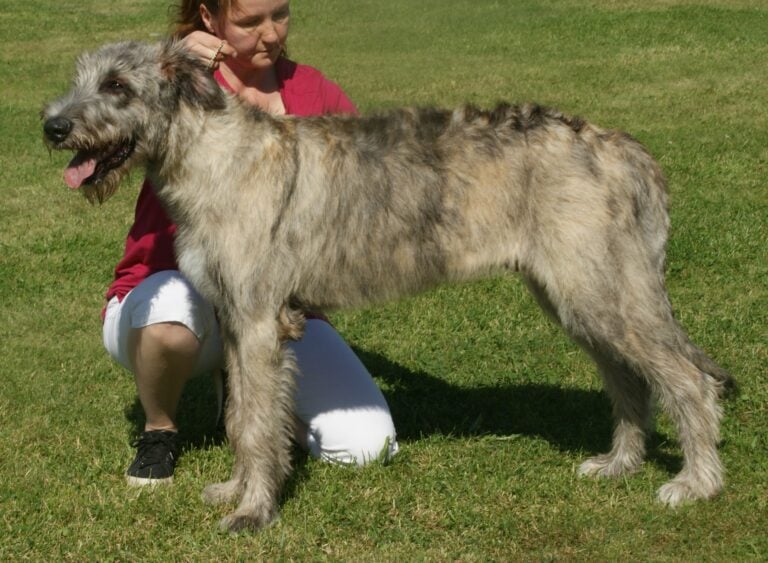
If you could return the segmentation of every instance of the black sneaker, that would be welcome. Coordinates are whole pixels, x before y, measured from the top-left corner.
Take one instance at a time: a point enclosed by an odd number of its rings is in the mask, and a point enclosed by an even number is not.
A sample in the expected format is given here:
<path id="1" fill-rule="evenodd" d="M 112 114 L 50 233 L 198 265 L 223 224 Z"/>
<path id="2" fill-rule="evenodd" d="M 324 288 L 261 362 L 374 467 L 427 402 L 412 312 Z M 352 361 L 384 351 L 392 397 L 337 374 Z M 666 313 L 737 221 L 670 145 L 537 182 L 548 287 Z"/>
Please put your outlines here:
<path id="1" fill-rule="evenodd" d="M 138 439 L 132 445 L 138 449 L 135 459 L 128 469 L 126 475 L 128 485 L 139 486 L 172 483 L 173 476 L 177 455 L 177 433 L 172 431 L 157 430 L 143 432 Z"/>

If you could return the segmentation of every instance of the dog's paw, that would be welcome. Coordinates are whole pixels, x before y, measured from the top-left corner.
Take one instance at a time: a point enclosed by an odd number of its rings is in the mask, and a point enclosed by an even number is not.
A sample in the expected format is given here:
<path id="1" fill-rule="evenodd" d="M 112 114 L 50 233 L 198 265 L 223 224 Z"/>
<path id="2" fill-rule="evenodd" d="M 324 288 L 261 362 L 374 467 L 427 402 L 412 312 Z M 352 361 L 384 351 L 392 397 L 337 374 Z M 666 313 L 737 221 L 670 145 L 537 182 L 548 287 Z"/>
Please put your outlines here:
<path id="1" fill-rule="evenodd" d="M 242 488 L 241 481 L 234 479 L 225 482 L 212 484 L 205 487 L 201 495 L 203 502 L 210 505 L 217 505 L 227 503 L 231 503 L 237 501 L 241 494 Z"/>
<path id="2" fill-rule="evenodd" d="M 579 476 L 603 476 L 603 472 L 606 466 L 605 458 L 608 457 L 602 455 L 586 459 L 583 463 L 581 463 L 577 471 Z"/>
<path id="3" fill-rule="evenodd" d="M 702 499 L 708 499 L 717 496 L 722 489 L 722 483 L 717 479 L 701 479 L 697 480 L 685 475 L 678 475 L 676 478 L 660 487 L 657 493 L 657 499 L 662 503 L 672 508 L 687 503 Z"/>
<path id="4" fill-rule="evenodd" d="M 623 457 L 609 454 L 603 454 L 585 460 L 579 467 L 578 472 L 579 476 L 591 476 L 612 478 L 636 472 L 639 468 L 640 464 Z"/>
<path id="5" fill-rule="evenodd" d="M 224 517 L 220 522 L 219 526 L 222 531 L 235 534 L 242 532 L 256 532 L 274 524 L 279 518 L 276 513 L 245 512 L 240 509 Z"/>
<path id="6" fill-rule="evenodd" d="M 697 497 L 691 487 L 686 483 L 673 480 L 660 487 L 657 492 L 657 499 L 668 507 L 673 508 L 685 503 L 694 501 Z"/>

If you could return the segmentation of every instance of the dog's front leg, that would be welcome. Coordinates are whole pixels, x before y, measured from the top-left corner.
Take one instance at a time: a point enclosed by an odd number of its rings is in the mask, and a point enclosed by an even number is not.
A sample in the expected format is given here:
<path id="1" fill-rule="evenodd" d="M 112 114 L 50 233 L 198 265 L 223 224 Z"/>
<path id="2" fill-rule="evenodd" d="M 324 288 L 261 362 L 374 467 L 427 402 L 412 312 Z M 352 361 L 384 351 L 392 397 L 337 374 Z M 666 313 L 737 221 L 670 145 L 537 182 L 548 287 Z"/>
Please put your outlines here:
<path id="1" fill-rule="evenodd" d="M 221 335 L 225 362 L 228 374 L 228 395 L 225 407 L 225 423 L 231 447 L 236 450 L 237 433 L 232 431 L 237 425 L 235 419 L 242 410 L 240 405 L 241 391 L 241 379 L 239 369 L 239 363 L 237 359 L 237 346 L 234 336 L 224 323 L 221 323 Z M 229 481 L 211 484 L 205 487 L 201 496 L 204 502 L 211 505 L 216 505 L 234 502 L 241 498 L 244 483 L 240 458 L 236 456 Z"/>
<path id="2" fill-rule="evenodd" d="M 268 525 L 277 515 L 279 496 L 284 482 L 290 471 L 291 428 L 292 422 L 295 361 L 278 340 L 278 327 L 275 315 L 266 315 L 258 319 L 243 319 L 232 323 L 226 330 L 231 330 L 232 338 L 225 337 L 227 344 L 231 380 L 229 403 L 227 409 L 227 433 L 235 455 L 235 465 L 231 481 L 210 488 L 211 494 L 235 497 L 243 493 L 238 508 L 222 520 L 221 527 L 227 531 L 256 530 Z"/>

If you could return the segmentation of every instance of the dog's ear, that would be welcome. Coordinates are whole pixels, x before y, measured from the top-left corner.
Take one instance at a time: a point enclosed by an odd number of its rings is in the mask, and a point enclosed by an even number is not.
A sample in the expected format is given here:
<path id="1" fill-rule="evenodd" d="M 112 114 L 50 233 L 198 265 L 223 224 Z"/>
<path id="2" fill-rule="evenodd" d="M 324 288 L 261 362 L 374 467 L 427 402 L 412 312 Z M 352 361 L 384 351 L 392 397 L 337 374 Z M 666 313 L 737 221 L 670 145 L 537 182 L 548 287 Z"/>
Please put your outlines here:
<path id="1" fill-rule="evenodd" d="M 160 66 L 161 72 L 171 86 L 174 95 L 187 103 L 210 110 L 224 108 L 226 102 L 224 93 L 208 69 L 184 48 L 179 41 L 169 40 L 160 45 Z"/>

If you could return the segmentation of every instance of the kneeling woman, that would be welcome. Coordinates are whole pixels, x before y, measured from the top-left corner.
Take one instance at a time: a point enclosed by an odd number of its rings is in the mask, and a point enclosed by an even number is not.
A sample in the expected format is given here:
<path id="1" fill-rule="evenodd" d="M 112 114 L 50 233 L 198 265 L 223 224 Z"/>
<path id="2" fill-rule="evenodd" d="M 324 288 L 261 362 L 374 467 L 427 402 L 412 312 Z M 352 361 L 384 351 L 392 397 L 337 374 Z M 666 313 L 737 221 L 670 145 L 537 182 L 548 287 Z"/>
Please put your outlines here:
<path id="1" fill-rule="evenodd" d="M 171 482 L 177 457 L 177 407 L 186 380 L 199 374 L 215 372 L 221 369 L 222 353 L 215 313 L 178 270 L 173 247 L 175 228 L 156 199 L 151 185 L 145 181 L 137 202 L 135 220 L 127 238 L 124 257 L 117 266 L 115 279 L 108 291 L 103 333 L 105 347 L 115 360 L 134 373 L 139 398 L 146 416 L 145 428 L 136 444 L 138 452 L 127 472 L 128 482 L 137 485 Z M 284 56 L 290 17 L 288 0 L 183 0 L 178 11 L 175 36 L 184 40 L 185 46 L 209 65 L 221 87 L 265 111 L 276 114 L 310 115 L 356 112 L 355 107 L 340 88 L 313 68 L 292 62 Z M 336 463 L 359 464 L 396 453 L 395 429 L 385 399 L 361 361 L 325 319 L 310 318 L 302 341 L 291 343 L 303 376 L 298 378 L 295 398 L 296 440 L 315 457 Z"/>

